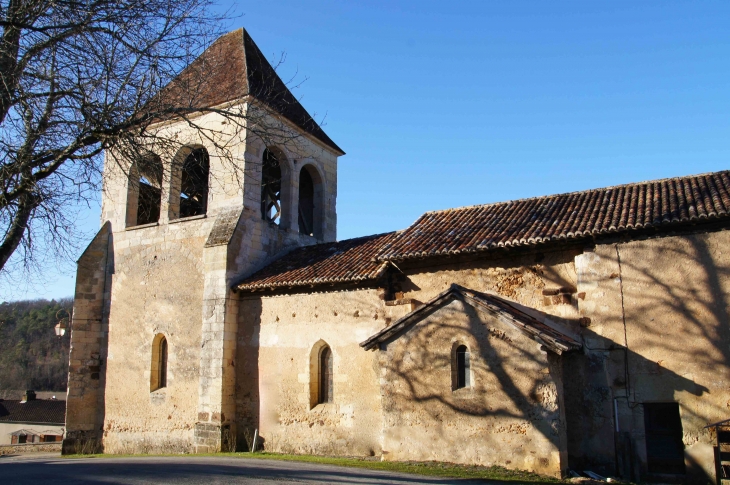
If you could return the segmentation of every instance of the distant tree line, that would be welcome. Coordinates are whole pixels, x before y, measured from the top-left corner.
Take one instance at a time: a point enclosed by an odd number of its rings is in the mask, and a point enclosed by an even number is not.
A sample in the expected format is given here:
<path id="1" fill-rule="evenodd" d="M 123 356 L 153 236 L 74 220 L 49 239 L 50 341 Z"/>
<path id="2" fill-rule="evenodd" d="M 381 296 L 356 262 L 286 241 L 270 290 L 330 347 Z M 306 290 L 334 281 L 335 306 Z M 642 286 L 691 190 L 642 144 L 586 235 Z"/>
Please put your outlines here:
<path id="1" fill-rule="evenodd" d="M 73 305 L 72 297 L 58 300 L 37 300 L 6 302 L 0 303 L 0 390 L 31 389 L 38 391 L 59 391 L 67 389 L 70 331 L 60 338 L 55 335 L 54 328 L 60 317 L 69 316 L 64 312 L 70 312 Z"/>

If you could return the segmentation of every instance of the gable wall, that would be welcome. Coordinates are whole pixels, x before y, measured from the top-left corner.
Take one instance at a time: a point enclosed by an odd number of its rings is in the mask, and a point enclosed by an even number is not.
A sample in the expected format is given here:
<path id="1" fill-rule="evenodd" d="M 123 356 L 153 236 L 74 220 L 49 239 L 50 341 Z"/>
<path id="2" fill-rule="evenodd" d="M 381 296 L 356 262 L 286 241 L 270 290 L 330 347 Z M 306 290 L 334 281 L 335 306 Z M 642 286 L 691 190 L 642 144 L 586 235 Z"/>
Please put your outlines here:
<path id="1" fill-rule="evenodd" d="M 403 333 L 401 337 L 381 346 L 378 357 L 382 371 L 381 390 L 384 414 L 384 460 L 442 461 L 490 466 L 499 465 L 561 477 L 565 466 L 565 427 L 560 414 L 559 397 L 562 392 L 560 360 L 551 356 L 537 343 L 513 327 L 499 321 L 495 317 L 482 315 L 466 303 L 456 300 L 437 310 Z M 453 350 L 463 343 L 470 351 L 471 387 L 454 390 L 452 386 Z"/>

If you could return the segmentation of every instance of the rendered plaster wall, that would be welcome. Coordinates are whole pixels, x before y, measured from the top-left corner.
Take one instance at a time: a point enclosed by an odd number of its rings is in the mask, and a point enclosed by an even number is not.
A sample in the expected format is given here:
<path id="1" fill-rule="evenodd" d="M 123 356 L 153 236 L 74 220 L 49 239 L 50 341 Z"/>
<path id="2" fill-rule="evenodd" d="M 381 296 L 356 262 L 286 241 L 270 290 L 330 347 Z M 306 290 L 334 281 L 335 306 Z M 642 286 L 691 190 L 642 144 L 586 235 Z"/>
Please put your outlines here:
<path id="1" fill-rule="evenodd" d="M 505 324 L 490 316 L 486 317 L 459 300 L 455 300 L 420 321 L 384 346 L 379 353 L 384 419 L 383 459 L 398 461 L 408 460 L 427 461 L 431 460 L 484 465 L 501 465 L 560 477 L 565 468 L 565 428 L 560 415 L 559 396 L 562 392 L 560 361 L 550 356 L 535 342 L 510 325 Z M 454 390 L 455 348 L 465 344 L 470 352 L 471 386 Z"/>
<path id="2" fill-rule="evenodd" d="M 600 245 L 576 259 L 579 281 L 578 290 L 585 293 L 585 300 L 580 301 L 580 312 L 591 317 L 591 326 L 586 329 L 586 342 L 590 347 L 605 348 L 600 366 L 605 369 L 607 398 L 616 398 L 620 436 L 626 434 L 636 451 L 636 472 L 646 473 L 646 448 L 642 402 L 678 402 L 682 422 L 688 480 L 707 483 L 708 477 L 714 477 L 713 437 L 704 425 L 729 418 L 728 384 L 730 377 L 730 319 L 728 315 L 728 295 L 730 291 L 730 230 L 679 236 L 640 240 L 617 244 Z M 611 348 L 611 343 L 626 346 L 627 350 Z M 609 424 L 605 408 L 601 413 Z M 597 448 L 596 442 L 584 448 Z"/>
<path id="3" fill-rule="evenodd" d="M 249 448 L 254 431 L 258 427 L 265 450 L 279 452 L 368 456 L 381 456 L 382 411 L 376 353 L 364 351 L 358 344 L 411 309 L 404 306 L 388 307 L 379 299 L 377 289 L 264 297 L 242 296 L 240 303 L 236 387 L 239 448 Z M 312 404 L 310 391 L 313 379 L 317 379 L 316 360 L 317 351 L 324 342 L 330 347 L 334 358 L 334 403 Z"/>

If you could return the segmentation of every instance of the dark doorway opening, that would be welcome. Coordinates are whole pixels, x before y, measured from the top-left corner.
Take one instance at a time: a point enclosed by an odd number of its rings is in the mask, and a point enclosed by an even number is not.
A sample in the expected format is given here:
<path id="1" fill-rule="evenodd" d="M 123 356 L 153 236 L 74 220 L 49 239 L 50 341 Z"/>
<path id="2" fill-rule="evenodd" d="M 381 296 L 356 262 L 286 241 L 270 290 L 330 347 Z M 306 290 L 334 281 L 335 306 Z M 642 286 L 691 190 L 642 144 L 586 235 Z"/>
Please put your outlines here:
<path id="1" fill-rule="evenodd" d="M 684 449 L 682 427 L 678 403 L 644 403 L 644 418 L 648 467 L 649 473 L 670 474 L 685 474 Z"/>

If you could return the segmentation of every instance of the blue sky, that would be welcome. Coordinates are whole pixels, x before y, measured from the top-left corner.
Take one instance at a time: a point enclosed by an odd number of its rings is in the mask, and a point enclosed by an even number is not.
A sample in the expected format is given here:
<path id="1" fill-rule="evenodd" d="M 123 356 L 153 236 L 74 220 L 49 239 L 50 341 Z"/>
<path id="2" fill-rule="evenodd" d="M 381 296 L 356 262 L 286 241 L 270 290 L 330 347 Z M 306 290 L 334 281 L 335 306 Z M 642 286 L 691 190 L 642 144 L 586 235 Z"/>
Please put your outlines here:
<path id="1" fill-rule="evenodd" d="M 631 182 L 727 169 L 730 145 L 730 2 L 615 1 L 597 2 L 486 2 L 359 2 L 309 1 L 221 2 L 221 10 L 231 5 L 241 16 L 230 21 L 230 29 L 244 26 L 269 58 L 286 51 L 287 59 L 280 72 L 285 80 L 295 72 L 307 81 L 294 93 L 318 120 L 326 115 L 324 129 L 347 153 L 339 163 L 338 239 L 405 228 L 425 211 L 585 189 Z M 73 294 L 73 266 L 51 271 L 41 283 L 2 288 L 8 298 L 59 297 Z M 81 224 L 90 231 L 98 226 L 99 208 L 90 209 Z"/>

